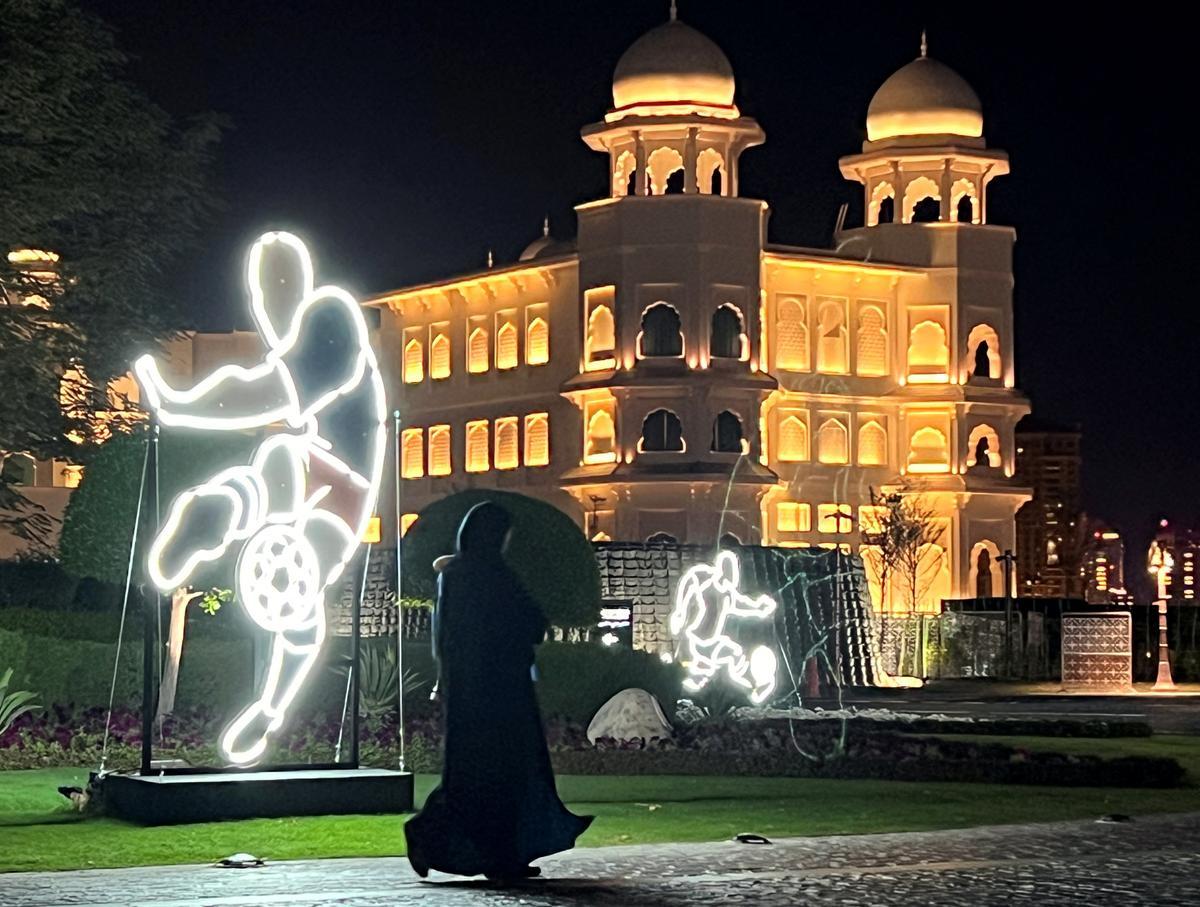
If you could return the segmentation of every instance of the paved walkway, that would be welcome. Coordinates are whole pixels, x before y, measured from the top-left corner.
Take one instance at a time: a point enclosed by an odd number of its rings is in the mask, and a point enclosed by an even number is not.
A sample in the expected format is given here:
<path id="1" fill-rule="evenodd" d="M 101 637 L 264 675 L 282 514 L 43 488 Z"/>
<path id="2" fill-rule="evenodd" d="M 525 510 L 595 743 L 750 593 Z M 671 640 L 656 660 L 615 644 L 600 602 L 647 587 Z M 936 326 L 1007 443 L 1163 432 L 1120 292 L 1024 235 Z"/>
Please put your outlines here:
<path id="1" fill-rule="evenodd" d="M 729 843 L 583 849 L 542 862 L 546 878 L 510 888 L 440 876 L 422 883 L 401 858 L 285 862 L 250 871 L 191 866 L 59 873 L 12 874 L 0 877 L 0 904 L 10 907 L 329 907 L 556 907 L 576 904 L 609 907 L 708 907 L 712 905 L 756 905 L 764 907 L 805 904 L 874 905 L 1084 905 L 1200 905 L 1200 813 L 1146 818 L 1123 824 L 1080 822 L 919 833 L 792 839 L 766 846 Z"/>

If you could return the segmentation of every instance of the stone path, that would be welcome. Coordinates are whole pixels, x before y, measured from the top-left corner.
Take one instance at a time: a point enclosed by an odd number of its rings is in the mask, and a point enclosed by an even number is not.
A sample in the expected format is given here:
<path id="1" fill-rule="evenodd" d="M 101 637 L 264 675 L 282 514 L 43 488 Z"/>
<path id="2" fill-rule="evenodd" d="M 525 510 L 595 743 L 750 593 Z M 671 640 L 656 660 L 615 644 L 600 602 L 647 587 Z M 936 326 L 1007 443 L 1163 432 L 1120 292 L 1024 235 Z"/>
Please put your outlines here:
<path id="1" fill-rule="evenodd" d="M 404 859 L 356 859 L 281 863 L 247 871 L 194 866 L 77 872 L 12 874 L 0 877 L 0 903 L 7 907 L 339 907 L 556 907 L 575 904 L 615 907 L 836 904 L 843 905 L 1090 905 L 1200 905 L 1200 813 L 1142 818 L 1122 825 L 1079 822 L 918 833 L 791 839 L 770 845 L 716 844 L 631 846 L 580 850 L 542 862 L 546 878 L 507 889 L 479 881 L 436 877 L 425 883 L 417 879 Z"/>

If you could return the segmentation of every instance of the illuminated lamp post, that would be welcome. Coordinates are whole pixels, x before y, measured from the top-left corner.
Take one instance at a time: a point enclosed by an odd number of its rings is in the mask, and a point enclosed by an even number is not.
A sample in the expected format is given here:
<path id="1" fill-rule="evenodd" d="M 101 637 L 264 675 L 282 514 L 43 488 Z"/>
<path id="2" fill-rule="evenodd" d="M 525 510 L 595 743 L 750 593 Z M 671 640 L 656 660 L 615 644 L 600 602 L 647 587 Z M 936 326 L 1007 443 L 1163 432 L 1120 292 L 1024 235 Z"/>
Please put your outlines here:
<path id="1" fill-rule="evenodd" d="M 1167 624 L 1168 593 L 1167 588 L 1174 565 L 1174 560 L 1169 550 L 1156 541 L 1152 543 L 1148 557 L 1148 571 L 1157 579 L 1157 601 L 1159 633 L 1158 653 L 1159 657 L 1157 676 L 1153 691 L 1168 691 L 1176 689 L 1170 669 Z"/>

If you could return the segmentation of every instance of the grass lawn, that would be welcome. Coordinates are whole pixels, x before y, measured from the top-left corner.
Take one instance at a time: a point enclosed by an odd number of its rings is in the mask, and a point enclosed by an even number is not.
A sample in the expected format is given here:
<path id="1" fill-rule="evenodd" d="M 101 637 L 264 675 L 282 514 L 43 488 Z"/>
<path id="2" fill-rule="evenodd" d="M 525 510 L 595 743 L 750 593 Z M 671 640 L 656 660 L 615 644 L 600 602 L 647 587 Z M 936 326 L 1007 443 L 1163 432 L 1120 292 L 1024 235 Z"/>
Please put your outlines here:
<path id="1" fill-rule="evenodd" d="M 1112 756 L 1128 754 L 1163 755 L 1177 758 L 1188 770 L 1191 787 L 1172 790 L 1091 789 L 947 783 L 926 783 L 723 777 L 636 776 L 564 776 L 559 779 L 560 794 L 575 811 L 598 816 L 581 843 L 587 846 L 627 843 L 720 840 L 744 831 L 783 836 L 905 831 L 1091 817 L 1110 812 L 1139 813 L 1200 809 L 1200 737 L 1107 740 L 979 737 L 1026 747 Z M 322 857 L 402 855 L 402 817 L 324 817 L 260 820 L 146 828 L 104 818 L 81 819 L 56 791 L 57 785 L 85 783 L 87 770 L 52 769 L 0 773 L 0 871 L 45 870 L 209 862 L 242 850 L 273 860 Z M 435 782 L 431 776 L 417 776 L 418 801 Z"/>

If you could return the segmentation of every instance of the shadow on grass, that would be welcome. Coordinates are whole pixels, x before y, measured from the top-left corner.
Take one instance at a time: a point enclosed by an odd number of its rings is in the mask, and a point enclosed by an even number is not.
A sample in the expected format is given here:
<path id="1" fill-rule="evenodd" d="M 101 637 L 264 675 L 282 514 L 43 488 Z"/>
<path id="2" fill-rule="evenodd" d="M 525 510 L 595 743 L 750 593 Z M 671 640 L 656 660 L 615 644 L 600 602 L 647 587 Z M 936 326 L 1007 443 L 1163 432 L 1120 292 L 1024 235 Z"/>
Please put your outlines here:
<path id="1" fill-rule="evenodd" d="M 4 815 L 0 818 L 0 828 L 13 827 L 22 827 L 48 825 L 62 825 L 83 822 L 87 817 L 80 813 L 74 811 L 51 814 L 41 813 L 25 813 L 17 812 Z"/>

